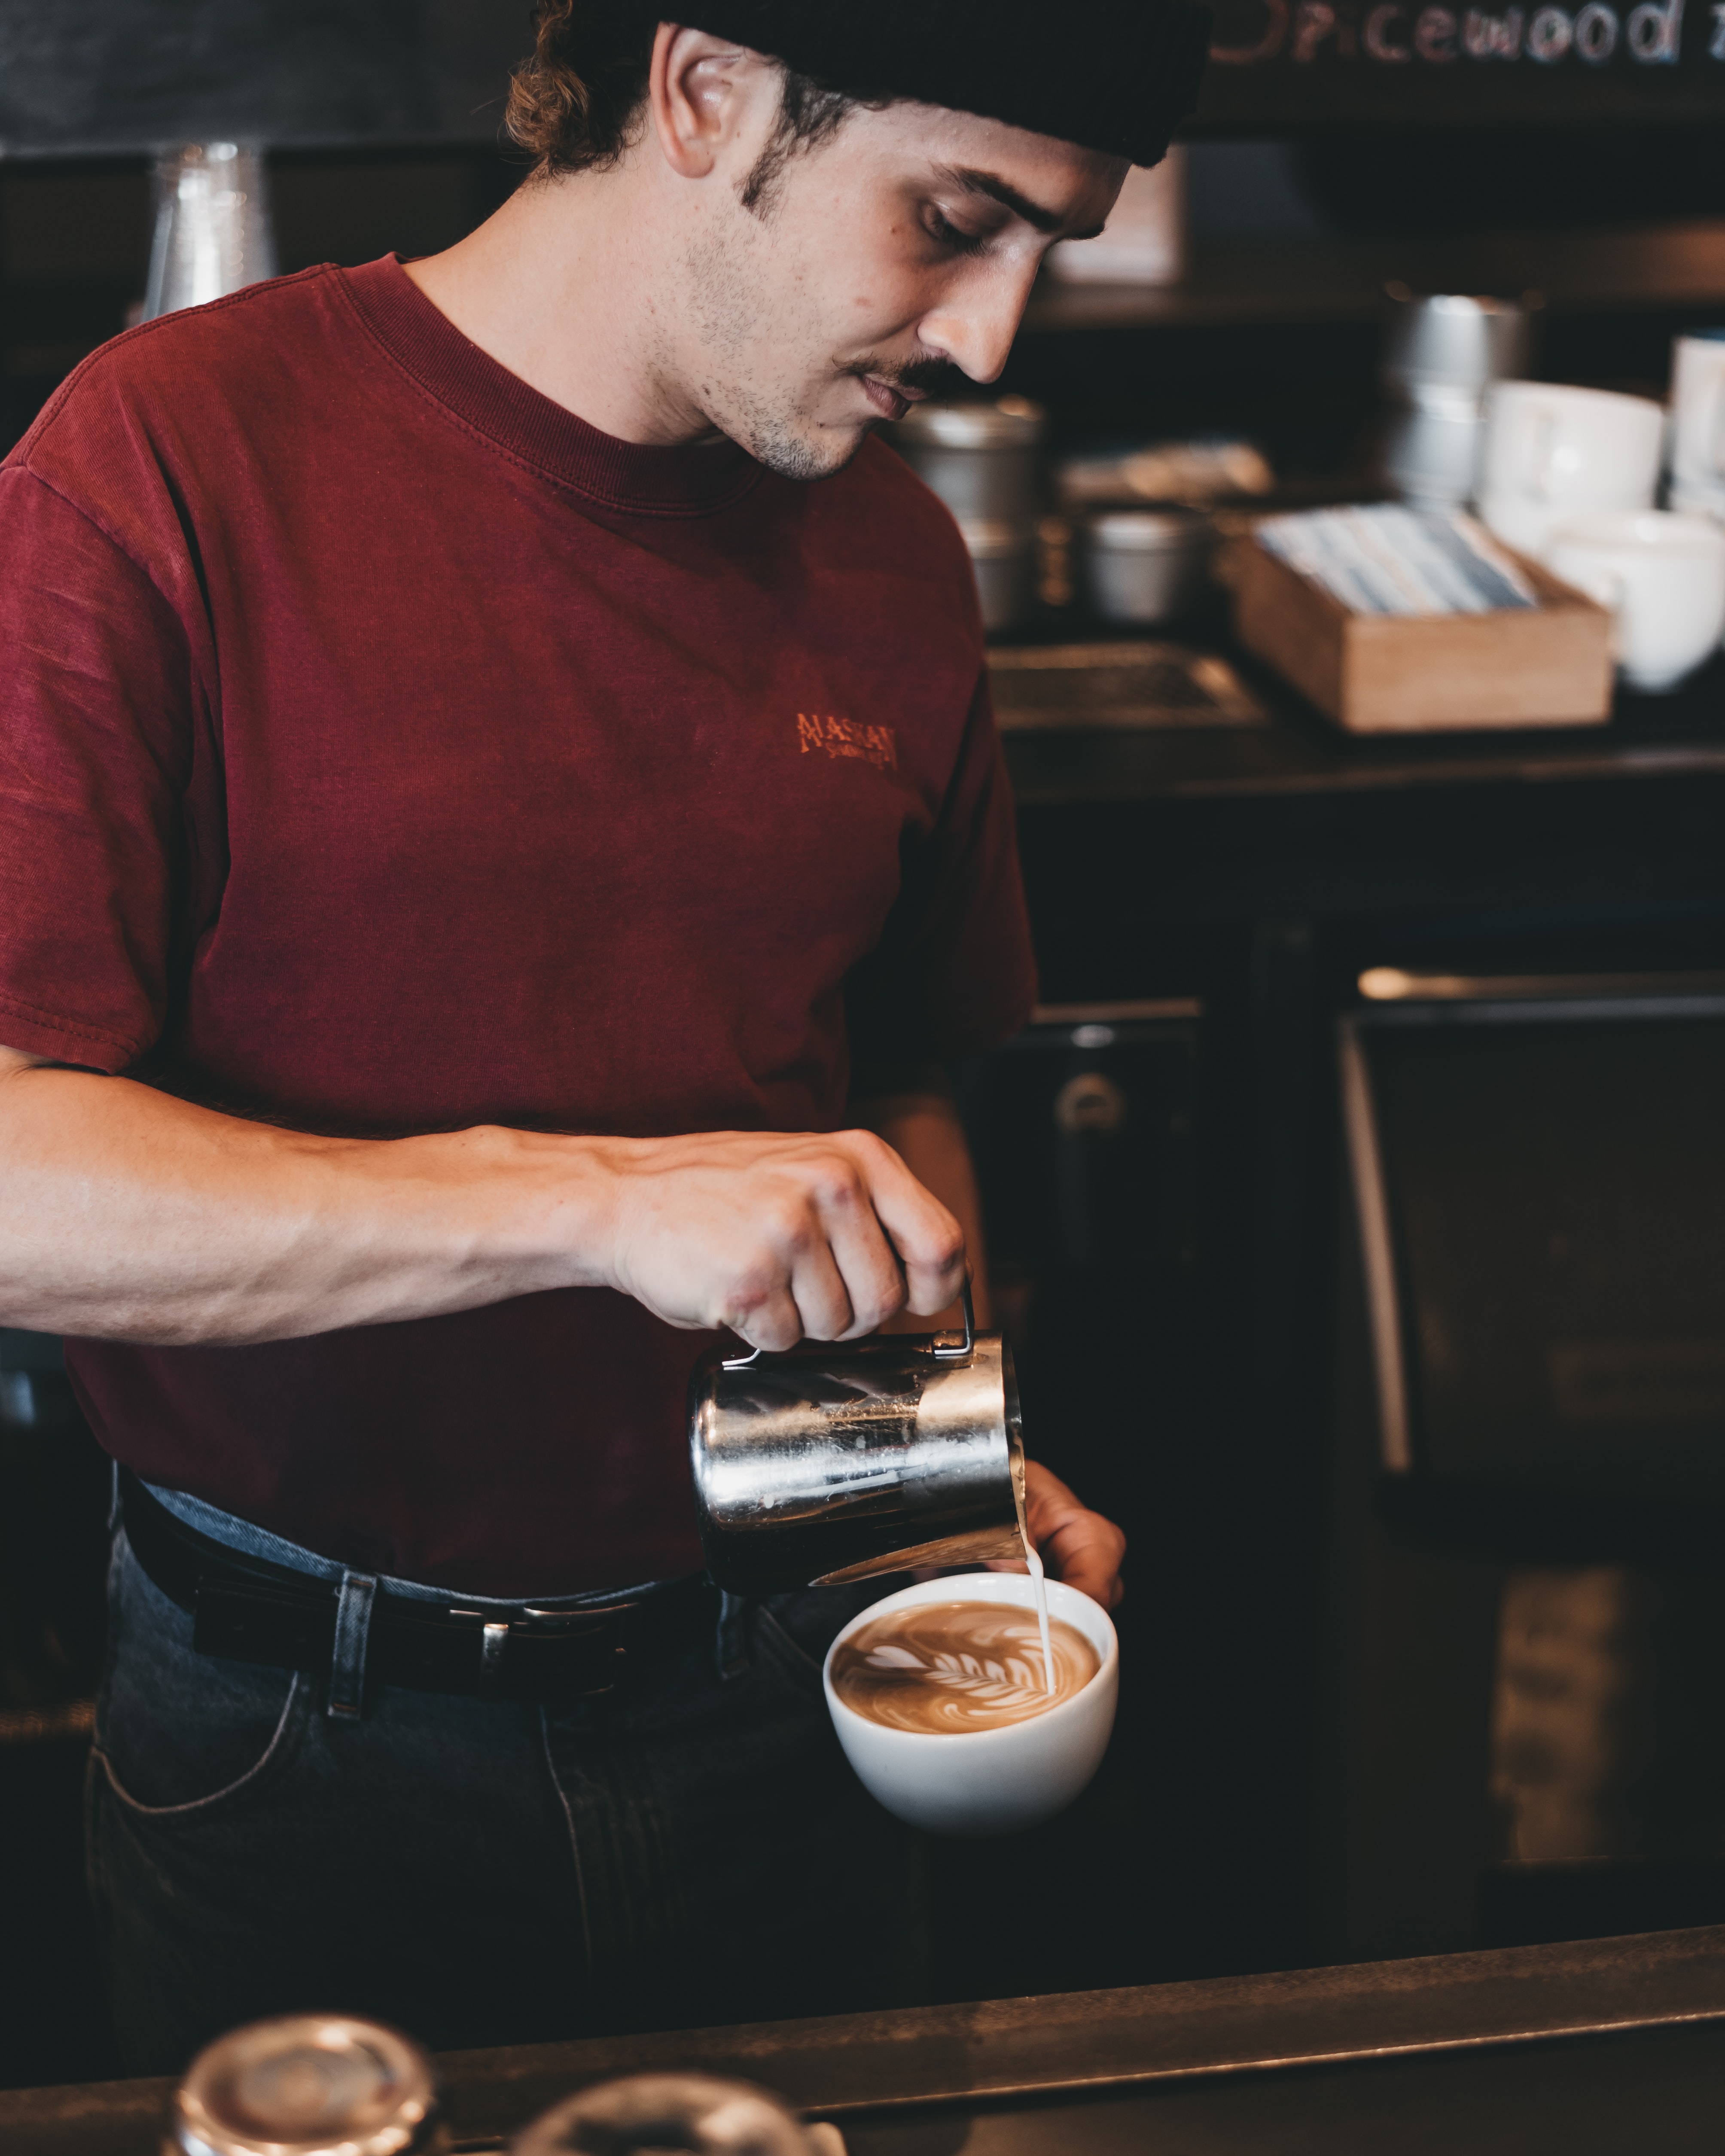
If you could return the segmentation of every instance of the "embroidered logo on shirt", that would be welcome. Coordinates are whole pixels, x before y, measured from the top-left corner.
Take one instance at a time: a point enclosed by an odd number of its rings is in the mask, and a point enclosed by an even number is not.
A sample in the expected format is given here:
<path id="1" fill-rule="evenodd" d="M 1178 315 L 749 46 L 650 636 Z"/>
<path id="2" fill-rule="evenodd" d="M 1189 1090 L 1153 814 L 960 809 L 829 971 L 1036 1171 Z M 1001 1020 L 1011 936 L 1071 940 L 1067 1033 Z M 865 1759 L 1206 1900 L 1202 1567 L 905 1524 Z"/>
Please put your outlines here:
<path id="1" fill-rule="evenodd" d="M 823 750 L 829 757 L 863 758 L 879 768 L 897 767 L 895 729 L 885 725 L 864 725 L 840 716 L 798 714 L 796 718 L 801 753 Z"/>

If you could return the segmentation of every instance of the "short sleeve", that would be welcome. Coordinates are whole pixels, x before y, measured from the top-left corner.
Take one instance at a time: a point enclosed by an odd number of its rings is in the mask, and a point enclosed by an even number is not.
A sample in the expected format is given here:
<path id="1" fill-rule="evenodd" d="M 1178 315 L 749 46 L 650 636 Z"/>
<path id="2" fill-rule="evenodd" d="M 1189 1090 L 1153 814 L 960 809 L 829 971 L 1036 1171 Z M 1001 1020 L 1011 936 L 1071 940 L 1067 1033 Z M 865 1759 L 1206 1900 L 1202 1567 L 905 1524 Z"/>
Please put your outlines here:
<path id="1" fill-rule="evenodd" d="M 877 949 L 854 971 L 846 988 L 853 1064 L 869 1065 L 957 1057 L 993 1047 L 1019 1029 L 1030 1016 L 1036 994 L 1035 968 L 1019 862 L 1013 802 L 984 672 L 973 696 L 957 768 L 933 830 L 906 851 L 901 891 Z"/>
<path id="2" fill-rule="evenodd" d="M 182 623 L 148 575 L 83 512 L 23 465 L 0 469 L 0 1045 L 110 1072 L 125 1068 L 155 1041 L 163 1025 L 175 883 L 175 848 L 190 757 L 192 674 Z"/>

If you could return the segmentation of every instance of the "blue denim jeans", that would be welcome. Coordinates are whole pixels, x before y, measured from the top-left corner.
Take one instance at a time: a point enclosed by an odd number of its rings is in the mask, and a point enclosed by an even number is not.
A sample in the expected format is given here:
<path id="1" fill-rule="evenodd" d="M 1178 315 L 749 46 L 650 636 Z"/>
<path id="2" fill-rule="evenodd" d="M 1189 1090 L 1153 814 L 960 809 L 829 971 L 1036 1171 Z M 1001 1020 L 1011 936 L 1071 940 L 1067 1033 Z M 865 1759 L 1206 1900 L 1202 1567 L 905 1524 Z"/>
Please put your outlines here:
<path id="1" fill-rule="evenodd" d="M 839 1753 L 820 1693 L 819 1664 L 833 1634 L 880 1585 L 728 1603 L 719 1635 L 596 1700 L 551 1707 L 371 1686 L 357 1718 L 329 1713 L 328 1678 L 228 1661 L 193 1651 L 191 1620 L 144 1575 L 118 1532 L 110 1577 L 110 1635 L 87 1792 L 89 1877 L 120 2045 L 132 2072 L 173 2072 L 221 2030 L 269 2013 L 321 2010 L 369 2014 L 439 2049 L 840 2011 L 896 2003 L 906 1864 L 902 1834 L 857 1784 Z"/>

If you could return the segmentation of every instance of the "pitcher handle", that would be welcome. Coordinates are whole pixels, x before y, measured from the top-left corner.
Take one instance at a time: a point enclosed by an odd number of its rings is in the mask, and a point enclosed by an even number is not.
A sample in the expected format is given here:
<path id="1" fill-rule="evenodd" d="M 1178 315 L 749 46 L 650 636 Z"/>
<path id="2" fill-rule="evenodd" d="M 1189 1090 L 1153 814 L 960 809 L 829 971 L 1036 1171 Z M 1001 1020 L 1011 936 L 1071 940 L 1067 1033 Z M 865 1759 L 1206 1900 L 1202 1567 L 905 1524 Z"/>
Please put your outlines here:
<path id="1" fill-rule="evenodd" d="M 961 1361 L 968 1359 L 974 1351 L 975 1326 L 973 1302 L 971 1274 L 968 1267 L 962 1291 L 962 1302 L 964 1331 L 962 1344 L 952 1342 L 947 1336 L 934 1335 L 933 1354 L 938 1361 Z M 741 1371 L 754 1365 L 765 1351 L 757 1348 L 745 1354 L 724 1359 L 720 1367 L 726 1372 Z"/>
<path id="2" fill-rule="evenodd" d="M 968 1266 L 962 1291 L 962 1303 L 964 1330 L 962 1345 L 951 1342 L 949 1336 L 934 1335 L 933 1354 L 937 1361 L 967 1361 L 974 1351 L 975 1327 L 973 1303 L 971 1272 Z"/>

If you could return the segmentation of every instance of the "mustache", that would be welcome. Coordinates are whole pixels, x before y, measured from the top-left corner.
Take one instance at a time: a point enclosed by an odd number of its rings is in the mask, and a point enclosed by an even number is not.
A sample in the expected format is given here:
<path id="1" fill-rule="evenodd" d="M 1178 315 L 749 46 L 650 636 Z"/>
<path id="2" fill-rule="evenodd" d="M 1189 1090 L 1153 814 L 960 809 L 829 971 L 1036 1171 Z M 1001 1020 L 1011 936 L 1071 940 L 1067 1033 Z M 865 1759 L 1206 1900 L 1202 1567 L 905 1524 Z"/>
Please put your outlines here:
<path id="1" fill-rule="evenodd" d="M 859 362 L 851 371 L 860 376 L 870 376 L 901 388 L 921 392 L 937 398 L 949 398 L 961 390 L 969 379 L 953 362 L 932 355 L 901 362 L 867 360 Z"/>

